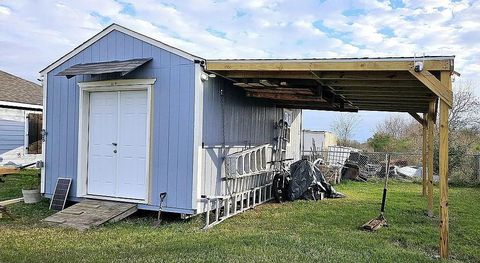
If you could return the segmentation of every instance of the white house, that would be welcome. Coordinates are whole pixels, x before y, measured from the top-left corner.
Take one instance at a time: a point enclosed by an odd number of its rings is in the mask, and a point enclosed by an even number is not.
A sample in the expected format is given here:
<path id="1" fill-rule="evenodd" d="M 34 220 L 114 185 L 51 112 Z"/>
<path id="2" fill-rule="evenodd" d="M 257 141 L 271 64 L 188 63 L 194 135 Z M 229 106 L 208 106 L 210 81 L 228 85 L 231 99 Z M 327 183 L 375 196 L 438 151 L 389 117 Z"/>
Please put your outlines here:
<path id="1" fill-rule="evenodd" d="M 0 70 L 0 165 L 23 165 L 35 162 L 41 160 L 42 146 L 41 140 L 42 118 L 42 87 L 34 83 Z"/>

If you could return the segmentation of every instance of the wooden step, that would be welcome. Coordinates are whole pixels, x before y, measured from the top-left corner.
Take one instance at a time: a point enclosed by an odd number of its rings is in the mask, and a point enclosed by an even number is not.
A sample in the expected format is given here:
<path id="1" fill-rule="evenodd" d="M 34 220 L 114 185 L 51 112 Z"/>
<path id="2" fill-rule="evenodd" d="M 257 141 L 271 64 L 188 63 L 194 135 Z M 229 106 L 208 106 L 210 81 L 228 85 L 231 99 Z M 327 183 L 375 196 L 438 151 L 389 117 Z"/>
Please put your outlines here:
<path id="1" fill-rule="evenodd" d="M 129 216 L 137 211 L 137 204 L 133 204 L 129 203 L 108 201 L 96 200 L 87 199 L 87 200 L 81 202 L 67 208 L 51 216 L 44 219 L 43 221 L 56 225 L 64 227 L 71 227 L 80 230 L 84 230 L 110 222 L 117 222 Z"/>

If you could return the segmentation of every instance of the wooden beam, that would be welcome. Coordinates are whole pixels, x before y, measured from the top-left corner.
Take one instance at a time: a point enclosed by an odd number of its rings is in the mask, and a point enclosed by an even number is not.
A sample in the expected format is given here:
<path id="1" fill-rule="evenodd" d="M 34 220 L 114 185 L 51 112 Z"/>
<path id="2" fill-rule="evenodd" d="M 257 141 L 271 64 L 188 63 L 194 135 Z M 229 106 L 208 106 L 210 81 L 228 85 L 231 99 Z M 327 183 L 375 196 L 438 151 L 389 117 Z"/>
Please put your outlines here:
<path id="1" fill-rule="evenodd" d="M 375 71 L 367 72 L 351 72 L 345 71 L 347 72 L 315 72 L 315 74 L 319 79 L 324 80 L 392 80 L 396 81 L 411 80 L 415 80 L 417 79 L 409 74 L 409 73 L 401 71 L 395 72 L 380 72 L 382 71 L 374 72 Z"/>
<path id="2" fill-rule="evenodd" d="M 325 80 L 322 81 L 323 85 L 330 86 L 335 89 L 335 87 L 376 87 L 374 88 L 383 87 L 393 89 L 397 87 L 408 88 L 423 88 L 424 86 L 421 81 L 415 80 L 398 81 L 392 80 Z"/>
<path id="3" fill-rule="evenodd" d="M 394 88 L 390 87 L 359 87 L 361 86 L 356 87 L 352 86 L 346 87 L 338 87 L 338 86 L 333 89 L 337 91 L 348 92 L 375 92 L 394 93 L 396 94 L 400 92 L 402 93 L 409 94 L 407 93 L 416 94 L 416 93 L 423 94 L 435 94 L 433 93 L 427 88 L 423 86 L 421 87 L 398 87 Z"/>
<path id="4" fill-rule="evenodd" d="M 386 103 L 397 103 L 416 104 L 414 105 L 421 104 L 423 105 L 424 103 L 426 106 L 431 99 L 425 98 L 410 98 L 404 98 L 392 96 L 390 97 L 385 97 L 381 98 L 375 97 L 361 96 L 363 97 L 351 96 L 346 96 L 346 99 L 353 102 L 355 101 L 360 102 L 376 102 L 385 104 Z"/>
<path id="5" fill-rule="evenodd" d="M 427 131 L 427 120 L 428 116 L 425 112 L 423 115 L 424 124 L 423 122 L 422 127 L 422 196 L 426 196 L 427 190 Z"/>
<path id="6" fill-rule="evenodd" d="M 326 102 L 326 100 L 321 97 L 303 95 L 293 94 L 288 94 L 268 93 L 247 92 L 245 96 L 249 97 L 274 100 L 295 101 L 316 102 Z"/>
<path id="7" fill-rule="evenodd" d="M 358 109 L 354 108 L 348 108 L 330 107 L 323 106 L 307 105 L 301 105 L 285 103 L 274 102 L 273 104 L 279 107 L 294 109 L 306 109 L 313 110 L 326 111 L 345 112 L 358 112 Z"/>
<path id="8" fill-rule="evenodd" d="M 337 94 L 347 96 L 354 96 L 358 97 L 363 96 L 372 97 L 377 97 L 381 98 L 384 97 L 391 98 L 396 95 L 401 95 L 402 98 L 417 98 L 433 100 L 437 97 L 433 97 L 429 94 L 415 94 L 410 93 L 404 94 L 400 92 L 395 94 L 390 93 L 378 92 L 351 92 L 335 91 Z"/>
<path id="9" fill-rule="evenodd" d="M 219 74 L 226 77 L 236 79 L 252 78 L 261 79 L 306 79 L 313 80 L 317 79 L 324 80 L 400 80 L 398 81 L 407 80 L 416 80 L 416 78 L 406 71 L 389 72 L 385 71 L 356 72 L 352 71 L 329 72 L 315 71 L 317 72 L 301 71 L 281 71 L 277 72 L 273 71 L 219 71 Z"/>
<path id="10" fill-rule="evenodd" d="M 410 73 L 416 77 L 419 80 L 434 93 L 440 98 L 450 107 L 452 107 L 453 99 L 453 94 L 452 90 L 447 87 L 446 85 L 441 82 L 432 74 L 428 71 L 424 70 L 420 72 L 415 72 L 414 70 L 410 70 Z M 441 75 L 445 74 L 447 73 L 442 72 Z M 445 71 L 449 73 L 450 75 L 450 71 Z"/>
<path id="11" fill-rule="evenodd" d="M 413 70 L 414 66 L 413 60 L 408 60 L 380 59 L 376 60 L 368 59 L 354 59 L 336 60 L 332 59 L 318 60 L 270 60 L 267 59 L 263 60 L 206 60 L 206 69 L 213 72 L 218 71 L 404 71 Z M 441 60 L 424 60 L 424 70 L 452 70 L 452 59 L 445 59 Z"/>
<path id="12" fill-rule="evenodd" d="M 408 106 L 410 107 L 395 105 L 384 105 L 373 103 L 354 103 L 353 106 L 355 106 L 359 108 L 359 110 L 381 111 L 398 112 L 405 112 L 407 113 L 413 111 L 417 112 L 421 112 L 423 113 L 428 111 L 428 107 Z"/>
<path id="13" fill-rule="evenodd" d="M 358 110 L 361 111 L 369 111 L 388 112 L 394 112 L 398 113 L 399 112 L 404 112 L 406 113 L 410 110 L 408 109 L 400 108 L 396 108 L 390 107 L 392 108 L 384 107 L 368 106 L 362 105 L 358 105 Z M 425 110 L 419 109 L 415 111 L 419 111 L 417 112 L 427 111 Z M 356 104 L 355 106 L 357 106 Z"/>
<path id="14" fill-rule="evenodd" d="M 426 124 L 426 123 L 425 119 L 424 119 L 415 112 L 409 112 L 410 115 L 416 120 L 417 120 L 418 123 L 419 121 L 420 126 L 421 124 L 423 128 Z"/>
<path id="15" fill-rule="evenodd" d="M 260 89 L 254 88 L 244 88 L 245 91 L 260 93 L 268 93 L 287 94 L 293 94 L 310 95 L 314 95 L 314 93 L 313 91 L 309 89 L 293 88 L 282 88 L 268 89 L 264 88 Z"/>
<path id="16" fill-rule="evenodd" d="M 448 201 L 448 131 L 449 133 L 448 125 L 449 109 L 451 108 L 446 101 L 440 99 L 439 120 L 439 177 L 440 199 L 440 248 L 439 250 L 441 258 L 447 259 L 449 253 L 448 249 L 449 245 L 449 224 Z M 451 76 L 445 72 L 441 72 L 441 83 L 451 91 Z"/>
<path id="17" fill-rule="evenodd" d="M 433 217 L 433 153 L 434 147 L 433 143 L 434 139 L 434 130 L 435 108 L 435 101 L 431 101 L 429 104 L 428 116 L 427 121 L 427 174 L 428 172 L 427 181 L 428 194 L 427 203 L 427 214 L 429 217 Z"/>

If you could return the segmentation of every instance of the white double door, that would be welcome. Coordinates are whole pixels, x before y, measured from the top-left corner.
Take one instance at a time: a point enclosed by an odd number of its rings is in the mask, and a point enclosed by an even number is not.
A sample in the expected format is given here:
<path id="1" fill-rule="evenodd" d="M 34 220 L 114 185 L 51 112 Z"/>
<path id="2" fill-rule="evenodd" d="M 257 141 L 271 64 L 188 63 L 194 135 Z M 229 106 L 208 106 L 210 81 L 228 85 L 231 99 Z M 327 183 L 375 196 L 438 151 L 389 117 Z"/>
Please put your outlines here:
<path id="1" fill-rule="evenodd" d="M 146 198 L 147 172 L 147 122 L 148 114 L 147 91 L 136 91 L 90 92 L 89 125 L 87 194 L 91 195 L 144 200 Z"/>

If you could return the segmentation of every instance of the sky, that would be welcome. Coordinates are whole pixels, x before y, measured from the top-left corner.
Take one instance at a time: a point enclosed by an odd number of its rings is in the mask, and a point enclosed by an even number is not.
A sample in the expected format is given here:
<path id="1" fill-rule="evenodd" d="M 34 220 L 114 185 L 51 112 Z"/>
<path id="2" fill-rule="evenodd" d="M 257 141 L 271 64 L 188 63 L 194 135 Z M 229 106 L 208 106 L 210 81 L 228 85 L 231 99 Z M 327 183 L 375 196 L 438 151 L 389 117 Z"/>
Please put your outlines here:
<path id="1" fill-rule="evenodd" d="M 75 1 L 55 0 L 24 1 L 20 0 L 0 0 L 0 69 L 33 81 L 39 77 L 38 71 L 79 45 L 111 23 L 119 24 L 204 58 L 305 58 L 360 57 L 431 55 L 456 55 L 455 69 L 462 74 L 461 79 L 478 81 L 480 70 L 480 1 L 464 0 L 396 0 L 386 1 L 364 0 L 338 0 L 334 1 L 308 0 L 289 1 L 285 0 L 196 0 L 172 1 L 144 0 L 79 0 Z M 355 132 L 355 140 L 364 141 L 370 137 L 376 124 L 384 119 L 389 114 L 373 112 L 359 112 L 362 125 Z M 305 111 L 303 128 L 329 130 L 332 118 L 338 113 Z"/>

